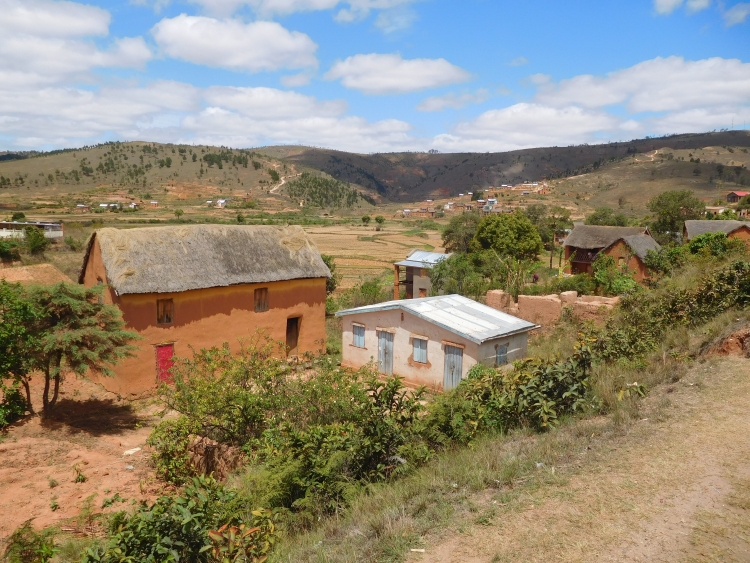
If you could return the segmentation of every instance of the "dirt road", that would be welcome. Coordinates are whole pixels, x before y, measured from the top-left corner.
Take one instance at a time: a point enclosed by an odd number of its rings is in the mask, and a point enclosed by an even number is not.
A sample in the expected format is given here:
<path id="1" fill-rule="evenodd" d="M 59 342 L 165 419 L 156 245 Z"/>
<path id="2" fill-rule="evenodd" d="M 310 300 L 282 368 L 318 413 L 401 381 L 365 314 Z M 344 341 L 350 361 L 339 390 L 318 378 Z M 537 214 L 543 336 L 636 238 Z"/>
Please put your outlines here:
<path id="1" fill-rule="evenodd" d="M 750 561 L 750 360 L 735 357 L 715 359 L 694 366 L 683 380 L 657 391 L 644 402 L 641 419 L 626 429 L 626 434 L 605 445 L 579 468 L 558 468 L 558 475 L 567 475 L 555 484 L 545 485 L 531 491 L 512 507 L 502 507 L 501 496 L 477 496 L 476 503 L 498 507 L 499 512 L 491 523 L 456 522 L 454 530 L 425 539 L 426 554 L 411 553 L 408 560 L 441 563 L 457 563 L 521 561 L 605 562 Z M 555 471 L 544 466 L 540 471 Z"/>

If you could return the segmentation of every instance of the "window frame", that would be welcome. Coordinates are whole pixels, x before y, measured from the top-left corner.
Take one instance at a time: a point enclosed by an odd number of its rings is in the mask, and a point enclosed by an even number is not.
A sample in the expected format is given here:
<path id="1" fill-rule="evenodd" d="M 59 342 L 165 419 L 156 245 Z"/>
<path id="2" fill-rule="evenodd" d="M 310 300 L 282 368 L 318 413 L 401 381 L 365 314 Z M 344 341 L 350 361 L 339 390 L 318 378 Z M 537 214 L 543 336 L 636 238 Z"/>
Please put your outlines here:
<path id="1" fill-rule="evenodd" d="M 428 364 L 428 345 L 429 339 L 421 337 L 416 336 L 412 336 L 412 344 L 413 348 L 412 357 L 414 362 L 422 364 Z M 423 348 L 417 346 L 417 342 L 423 343 Z M 420 353 L 419 358 L 417 353 L 418 349 Z"/>
<path id="2" fill-rule="evenodd" d="M 254 289 L 254 312 L 257 313 L 265 312 L 269 310 L 269 294 L 268 287 L 262 287 Z"/>
<path id="3" fill-rule="evenodd" d="M 164 299 L 157 299 L 156 306 L 157 309 L 156 316 L 157 325 L 163 326 L 172 325 L 174 324 L 174 303 L 173 298 L 166 298 Z M 168 320 L 162 321 L 163 318 L 167 319 L 167 314 L 169 314 Z M 161 306 L 165 308 L 160 311 Z"/>
<path id="4" fill-rule="evenodd" d="M 365 339 L 366 329 L 364 324 L 356 323 L 352 323 L 352 346 L 355 347 L 365 349 Z M 362 338 L 361 339 L 361 345 L 358 344 L 358 337 Z M 357 334 L 358 329 L 361 330 L 361 335 Z"/>

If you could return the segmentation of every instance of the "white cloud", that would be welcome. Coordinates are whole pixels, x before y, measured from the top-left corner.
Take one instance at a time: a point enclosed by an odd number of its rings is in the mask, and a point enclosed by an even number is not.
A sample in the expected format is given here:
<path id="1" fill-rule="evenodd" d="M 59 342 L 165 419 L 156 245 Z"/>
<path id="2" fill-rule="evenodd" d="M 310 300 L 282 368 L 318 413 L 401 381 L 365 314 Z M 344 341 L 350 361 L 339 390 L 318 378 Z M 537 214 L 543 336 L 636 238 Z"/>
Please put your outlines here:
<path id="1" fill-rule="evenodd" d="M 436 96 L 427 98 L 420 103 L 417 107 L 418 111 L 431 112 L 441 111 L 447 108 L 458 109 L 462 108 L 468 105 L 481 103 L 485 101 L 489 98 L 489 92 L 485 89 L 481 89 L 474 93 L 469 93 L 459 94 L 451 93 L 441 96 Z"/>
<path id="2" fill-rule="evenodd" d="M 10 33 L 15 35 L 26 34 L 34 36 L 57 37 L 99 36 L 108 34 L 108 28 L 110 21 L 110 14 L 102 9 L 73 2 L 41 0 L 0 0 L 0 34 Z"/>
<path id="3" fill-rule="evenodd" d="M 528 59 L 524 56 L 520 56 L 508 62 L 509 66 L 517 67 L 526 65 L 528 63 Z"/>
<path id="4" fill-rule="evenodd" d="M 737 3 L 722 14 L 726 25 L 728 27 L 739 24 L 744 23 L 747 18 L 750 14 L 750 3 Z"/>
<path id="5" fill-rule="evenodd" d="M 263 87 L 245 88 L 216 86 L 207 89 L 203 94 L 203 98 L 208 105 L 234 111 L 242 115 L 256 119 L 272 120 L 277 119 L 296 119 L 309 116 L 330 117 L 336 117 L 346 112 L 347 104 L 343 101 L 319 101 L 315 98 L 294 92 Z"/>
<path id="6" fill-rule="evenodd" d="M 408 28 L 416 21 L 417 15 L 415 10 L 405 6 L 381 11 L 375 21 L 375 26 L 383 32 L 387 34 L 395 33 Z"/>
<path id="7" fill-rule="evenodd" d="M 688 133 L 713 130 L 723 128 L 729 128 L 732 124 L 736 127 L 744 122 L 750 122 L 750 105 L 736 107 L 717 107 L 697 108 L 682 112 L 671 113 L 648 122 L 648 129 L 658 134 Z"/>
<path id="8" fill-rule="evenodd" d="M 696 12 L 701 11 L 708 8 L 712 4 L 711 0 L 687 0 L 687 8 L 689 12 Z"/>
<path id="9" fill-rule="evenodd" d="M 475 119 L 457 125 L 451 133 L 436 136 L 432 144 L 436 148 L 447 151 L 504 151 L 531 147 L 574 144 L 594 141 L 598 132 L 617 128 L 619 119 L 600 111 L 593 111 L 575 107 L 555 108 L 537 104 L 521 103 L 506 108 L 486 111 Z"/>
<path id="10" fill-rule="evenodd" d="M 370 94 L 394 94 L 411 92 L 463 82 L 471 78 L 469 73 L 443 59 L 417 59 L 405 60 L 400 55 L 382 54 L 359 54 L 336 63 L 325 76 L 332 80 L 340 79 L 345 87 L 358 90 Z"/>
<path id="11" fill-rule="evenodd" d="M 152 28 L 152 33 L 158 45 L 168 56 L 203 65 L 255 72 L 283 68 L 304 68 L 318 65 L 314 54 L 318 46 L 306 34 L 288 30 L 276 22 L 261 21 L 246 23 L 235 19 L 223 20 L 182 14 L 174 18 L 164 18 Z"/>
<path id="12" fill-rule="evenodd" d="M 98 8 L 70 2 L 0 0 L 0 88 L 20 88 L 33 85 L 39 86 L 52 85 L 65 80 L 90 81 L 89 71 L 98 67 L 127 67 L 140 68 L 151 58 L 152 54 L 142 38 L 117 38 L 107 50 L 100 49 L 88 38 L 94 36 L 107 36 L 110 17 L 109 13 Z"/>
<path id="13" fill-rule="evenodd" d="M 536 98 L 540 103 L 557 106 L 579 105 L 584 107 L 595 108 L 619 104 L 625 104 L 629 111 L 636 113 L 645 112 L 679 111 L 695 107 L 746 103 L 750 98 L 750 64 L 734 59 L 713 58 L 696 61 L 687 61 L 680 57 L 663 58 L 659 57 L 601 77 L 582 75 L 554 84 L 550 83 L 541 86 Z"/>
<path id="14" fill-rule="evenodd" d="M 670 14 L 675 10 L 682 5 L 684 0 L 654 0 L 654 7 L 657 13 L 662 14 Z"/>

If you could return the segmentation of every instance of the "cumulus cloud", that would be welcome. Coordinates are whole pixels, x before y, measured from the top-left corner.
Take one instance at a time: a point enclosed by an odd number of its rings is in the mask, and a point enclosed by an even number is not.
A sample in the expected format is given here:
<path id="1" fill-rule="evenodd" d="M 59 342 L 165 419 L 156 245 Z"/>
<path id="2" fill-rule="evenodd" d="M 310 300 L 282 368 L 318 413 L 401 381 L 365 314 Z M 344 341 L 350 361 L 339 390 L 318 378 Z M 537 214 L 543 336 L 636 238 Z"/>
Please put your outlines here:
<path id="1" fill-rule="evenodd" d="M 601 111 L 595 111 L 574 107 L 558 108 L 529 103 L 521 103 L 505 108 L 486 111 L 475 119 L 458 124 L 451 133 L 436 136 L 433 142 L 434 147 L 446 151 L 503 151 L 538 146 L 565 145 L 592 141 L 598 132 L 617 128 L 619 123 L 618 119 Z"/>
<path id="2" fill-rule="evenodd" d="M 489 98 L 489 92 L 485 89 L 481 89 L 473 93 L 467 93 L 461 94 L 449 93 L 442 96 L 436 96 L 427 98 L 420 103 L 417 107 L 418 111 L 431 112 L 441 111 L 448 108 L 459 109 L 472 104 L 482 103 Z"/>
<path id="3" fill-rule="evenodd" d="M 687 0 L 687 2 L 684 0 L 654 0 L 654 8 L 657 13 L 666 15 L 671 13 L 686 3 L 687 10 L 692 13 L 706 9 L 712 4 L 711 0 Z"/>
<path id="4" fill-rule="evenodd" d="M 120 38 L 113 41 L 109 48 L 102 50 L 91 41 L 91 37 L 108 35 L 110 16 L 105 10 L 72 2 L 53 2 L 41 0 L 0 0 L 0 87 L 7 88 L 52 85 L 65 80 L 90 80 L 88 73 L 96 67 L 129 67 L 140 68 L 153 56 L 142 38 Z"/>
<path id="5" fill-rule="evenodd" d="M 541 103 L 557 106 L 578 105 L 589 108 L 596 108 L 624 103 L 630 112 L 646 112 L 679 111 L 694 107 L 747 103 L 750 98 L 750 64 L 734 59 L 713 58 L 696 61 L 687 61 L 681 57 L 659 57 L 604 76 L 582 75 L 554 84 L 550 82 L 542 84 L 536 98 Z"/>
<path id="6" fill-rule="evenodd" d="M 416 59 L 406 60 L 396 54 L 359 54 L 336 63 L 326 75 L 326 79 L 335 80 L 340 79 L 345 87 L 358 90 L 368 94 L 395 94 L 411 92 L 463 82 L 471 78 L 469 73 L 443 59 Z"/>
<path id="7" fill-rule="evenodd" d="M 724 12 L 723 16 L 726 26 L 729 27 L 739 24 L 744 23 L 747 18 L 750 14 L 750 3 L 738 3 L 733 6 Z"/>
<path id="8" fill-rule="evenodd" d="M 315 53 L 317 46 L 306 34 L 288 30 L 276 22 L 260 21 L 247 23 L 234 19 L 224 20 L 182 14 L 176 17 L 163 19 L 152 28 L 152 33 L 159 47 L 169 56 L 202 65 L 254 72 L 284 68 L 304 68 L 318 65 Z"/>
<path id="9" fill-rule="evenodd" d="M 508 62 L 509 66 L 517 67 L 526 65 L 528 63 L 528 59 L 526 57 L 520 56 Z"/>

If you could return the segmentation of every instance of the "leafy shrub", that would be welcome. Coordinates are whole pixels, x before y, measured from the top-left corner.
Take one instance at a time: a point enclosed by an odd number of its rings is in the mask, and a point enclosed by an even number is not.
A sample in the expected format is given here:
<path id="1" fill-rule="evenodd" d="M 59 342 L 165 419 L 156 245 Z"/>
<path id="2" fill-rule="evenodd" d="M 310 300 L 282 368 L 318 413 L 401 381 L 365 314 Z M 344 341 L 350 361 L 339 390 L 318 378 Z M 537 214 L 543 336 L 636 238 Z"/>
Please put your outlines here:
<path id="1" fill-rule="evenodd" d="M 43 231 L 33 226 L 28 226 L 24 228 L 25 236 L 25 246 L 31 254 L 37 254 L 42 252 L 48 248 L 50 244 L 50 240 L 46 238 Z"/>
<path id="2" fill-rule="evenodd" d="M 662 247 L 657 251 L 649 250 L 647 254 L 644 262 L 647 268 L 653 272 L 664 274 L 670 273 L 676 269 L 684 265 L 687 259 L 687 246 L 672 246 L 670 247 Z"/>
<path id="3" fill-rule="evenodd" d="M 11 261 L 20 259 L 20 245 L 17 240 L 9 239 L 0 240 L 0 260 L 5 261 Z"/>
<path id="4" fill-rule="evenodd" d="M 613 257 L 603 253 L 599 253 L 593 264 L 593 277 L 597 285 L 605 295 L 620 295 L 634 290 L 639 287 L 635 280 L 633 272 L 629 271 L 626 263 L 620 268 L 618 268 Z"/>
<path id="5" fill-rule="evenodd" d="M 73 236 L 69 236 L 64 238 L 64 243 L 73 251 L 79 251 L 83 248 L 83 243 L 79 240 L 72 237 Z"/>
<path id="6" fill-rule="evenodd" d="M 26 400 L 17 382 L 10 386 L 7 386 L 0 381 L 0 393 L 2 396 L 2 401 L 0 401 L 0 430 L 14 422 L 23 416 L 27 409 Z"/>
<path id="7" fill-rule="evenodd" d="M 103 545 L 89 548 L 82 557 L 82 563 L 171 562 L 228 561 L 221 558 L 231 553 L 232 561 L 263 562 L 277 540 L 277 533 L 270 513 L 266 511 L 252 511 L 250 521 L 245 523 L 243 501 L 235 492 L 227 490 L 210 477 L 196 477 L 179 495 L 159 497 L 150 507 L 144 503 L 132 514 L 121 512 L 115 514 L 110 521 L 109 539 Z M 236 527 L 242 532 L 238 535 L 231 532 L 230 527 Z M 211 549 L 214 559 L 207 554 Z"/>
<path id="8" fill-rule="evenodd" d="M 529 426 L 538 430 L 544 430 L 555 426 L 561 416 L 579 411 L 586 405 L 587 381 L 592 359 L 589 342 L 577 345 L 573 355 L 567 360 L 556 362 L 543 362 L 539 360 L 528 360 L 516 362 L 513 370 L 499 370 L 478 364 L 471 369 L 468 377 L 450 392 L 438 397 L 423 420 L 424 432 L 432 443 L 446 445 L 452 442 L 469 443 L 478 435 L 489 432 L 504 432 L 520 426 Z"/>
<path id="9" fill-rule="evenodd" d="M 2 561 L 9 563 L 46 563 L 50 561 L 57 552 L 54 546 L 54 539 L 50 531 L 44 530 L 39 532 L 35 531 L 31 524 L 31 520 L 27 520 L 17 529 L 13 533 L 7 541 L 6 548 Z"/>
<path id="10" fill-rule="evenodd" d="M 728 238 L 726 233 L 720 232 L 714 233 L 705 233 L 694 238 L 687 244 L 690 253 L 695 254 L 707 254 L 716 257 L 720 257 L 725 255 L 732 250 L 743 249 L 745 245 L 743 241 L 735 239 Z"/>

